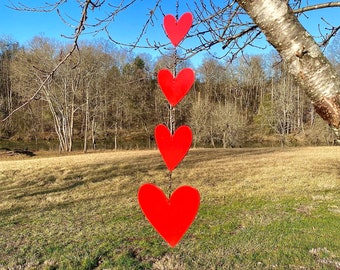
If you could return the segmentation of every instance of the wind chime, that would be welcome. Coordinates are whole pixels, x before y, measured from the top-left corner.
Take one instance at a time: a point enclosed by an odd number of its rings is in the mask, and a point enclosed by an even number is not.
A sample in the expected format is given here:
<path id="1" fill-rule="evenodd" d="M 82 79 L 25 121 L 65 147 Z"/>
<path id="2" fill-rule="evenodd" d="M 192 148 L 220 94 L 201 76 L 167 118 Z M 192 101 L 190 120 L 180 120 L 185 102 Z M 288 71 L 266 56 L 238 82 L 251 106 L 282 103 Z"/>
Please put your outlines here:
<path id="1" fill-rule="evenodd" d="M 189 12 L 185 13 L 178 19 L 178 9 L 179 5 L 177 0 L 176 11 L 176 17 L 170 14 L 165 16 L 163 21 L 165 33 L 175 48 L 175 60 L 173 72 L 167 69 L 161 69 L 158 74 L 158 83 L 164 95 L 169 103 L 169 127 L 162 124 L 155 126 L 155 139 L 162 158 L 169 172 L 169 199 L 159 187 L 153 184 L 145 184 L 140 187 L 138 194 L 138 198 L 139 204 L 145 216 L 154 228 L 169 245 L 171 247 L 175 247 L 184 235 L 196 217 L 200 203 L 200 195 L 197 189 L 190 186 L 183 186 L 179 187 L 172 192 L 172 172 L 181 162 L 187 154 L 192 143 L 192 132 L 190 127 L 185 125 L 175 128 L 175 107 L 184 98 L 191 88 L 195 80 L 195 72 L 190 68 L 184 68 L 177 73 L 177 46 L 181 43 L 191 27 L 193 22 L 193 15 Z"/>

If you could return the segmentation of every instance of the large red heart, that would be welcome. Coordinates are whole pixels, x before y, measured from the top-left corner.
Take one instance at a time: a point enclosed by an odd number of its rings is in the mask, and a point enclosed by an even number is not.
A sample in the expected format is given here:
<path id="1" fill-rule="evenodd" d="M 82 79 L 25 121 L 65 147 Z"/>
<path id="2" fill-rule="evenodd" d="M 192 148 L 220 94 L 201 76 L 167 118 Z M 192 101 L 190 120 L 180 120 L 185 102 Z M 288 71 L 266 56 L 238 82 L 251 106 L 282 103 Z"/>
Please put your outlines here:
<path id="1" fill-rule="evenodd" d="M 161 88 L 161 89 L 168 101 L 172 106 L 176 106 L 184 97 L 188 93 L 192 86 L 195 80 L 195 75 L 194 71 L 190 68 L 185 68 L 180 71 L 178 75 L 174 78 L 172 72 L 167 69 L 161 69 L 158 73 L 158 82 Z"/>
<path id="2" fill-rule="evenodd" d="M 146 217 L 155 229 L 172 248 L 179 242 L 192 223 L 198 211 L 200 203 L 200 196 L 198 190 L 195 189 L 189 186 L 183 186 L 175 190 L 169 200 L 164 194 L 162 190 L 156 186 L 151 184 L 145 184 L 139 189 L 138 196 L 139 204 Z"/>
<path id="3" fill-rule="evenodd" d="M 182 15 L 178 21 L 176 19 L 173 15 L 169 14 L 164 17 L 164 25 L 165 31 L 172 44 L 176 47 L 183 39 L 188 32 L 192 25 L 193 21 L 193 17 L 191 13 L 187 12 Z"/>
<path id="4" fill-rule="evenodd" d="M 169 129 L 164 125 L 157 125 L 155 129 L 155 139 L 160 152 L 163 159 L 168 169 L 171 171 L 176 168 L 179 163 L 183 160 L 190 148 L 192 141 L 192 132 L 189 126 L 182 126 L 177 129 L 173 135 L 171 133 Z"/>

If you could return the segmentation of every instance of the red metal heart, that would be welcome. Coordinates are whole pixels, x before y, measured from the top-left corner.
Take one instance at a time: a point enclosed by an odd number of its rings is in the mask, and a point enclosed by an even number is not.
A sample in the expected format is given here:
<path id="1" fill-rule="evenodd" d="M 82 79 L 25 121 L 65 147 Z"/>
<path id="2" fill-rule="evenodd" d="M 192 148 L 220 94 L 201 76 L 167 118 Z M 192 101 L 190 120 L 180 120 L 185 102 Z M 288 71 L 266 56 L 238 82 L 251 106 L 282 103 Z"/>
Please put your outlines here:
<path id="1" fill-rule="evenodd" d="M 155 129 L 155 139 L 160 152 L 163 159 L 169 171 L 171 171 L 176 168 L 179 163 L 183 160 L 190 148 L 192 141 L 192 132 L 189 126 L 182 126 L 177 129 L 173 135 L 171 134 L 169 129 L 164 125 L 158 125 Z"/>
<path id="2" fill-rule="evenodd" d="M 173 15 L 169 14 L 164 17 L 164 25 L 165 31 L 172 44 L 176 47 L 183 39 L 188 32 L 192 25 L 193 21 L 193 17 L 191 13 L 187 12 L 182 15 L 178 21 L 176 19 Z"/>
<path id="3" fill-rule="evenodd" d="M 175 190 L 169 200 L 164 194 L 162 190 L 156 186 L 151 184 L 145 184 L 139 189 L 138 196 L 139 204 L 144 214 L 154 228 L 171 247 L 174 247 L 180 240 L 186 232 L 192 223 L 198 211 L 200 203 L 200 196 L 198 190 L 195 189 L 189 186 L 183 186 Z"/>
<path id="4" fill-rule="evenodd" d="M 161 88 L 161 89 L 168 101 L 172 106 L 176 106 L 185 96 L 191 88 L 195 80 L 195 74 L 193 70 L 189 68 L 185 68 L 179 72 L 176 78 L 174 78 L 172 72 L 167 69 L 163 69 L 159 71 L 158 76 L 158 82 Z"/>

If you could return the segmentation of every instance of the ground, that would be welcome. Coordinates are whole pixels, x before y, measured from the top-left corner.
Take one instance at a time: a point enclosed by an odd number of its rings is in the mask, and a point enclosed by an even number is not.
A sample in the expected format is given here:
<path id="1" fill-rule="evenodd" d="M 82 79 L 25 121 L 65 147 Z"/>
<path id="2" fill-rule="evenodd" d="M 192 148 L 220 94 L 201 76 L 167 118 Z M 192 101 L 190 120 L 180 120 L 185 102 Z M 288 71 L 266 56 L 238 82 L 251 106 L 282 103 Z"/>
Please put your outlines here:
<path id="1" fill-rule="evenodd" d="M 168 194 L 168 173 L 157 150 L 74 154 L 61 156 L 40 154 L 34 157 L 16 157 L 0 160 L 0 269 L 340 269 L 340 147 L 308 147 L 301 148 L 219 149 L 193 149 L 173 173 L 173 189 L 183 185 L 189 185 L 198 189 L 201 195 L 201 205 L 196 219 L 179 244 L 171 249 L 154 230 L 142 214 L 137 201 L 137 191 L 143 183 L 154 183 Z"/>

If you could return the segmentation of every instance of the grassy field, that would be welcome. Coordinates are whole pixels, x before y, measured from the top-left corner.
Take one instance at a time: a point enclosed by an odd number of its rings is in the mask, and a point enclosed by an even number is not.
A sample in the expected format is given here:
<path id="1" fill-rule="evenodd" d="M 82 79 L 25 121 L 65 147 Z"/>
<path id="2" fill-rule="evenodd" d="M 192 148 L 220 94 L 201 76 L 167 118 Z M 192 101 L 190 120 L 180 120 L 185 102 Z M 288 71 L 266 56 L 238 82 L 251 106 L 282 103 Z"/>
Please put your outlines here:
<path id="1" fill-rule="evenodd" d="M 0 160 L 0 269 L 197 269 L 340 269 L 340 148 L 334 147 L 310 148 L 214 149 L 193 149 L 173 173 L 173 189 L 182 185 L 190 185 L 198 189 L 201 195 L 201 205 L 197 218 L 179 244 L 173 249 L 166 244 L 146 220 L 138 206 L 137 193 L 140 186 L 145 183 L 154 183 L 168 193 L 168 175 L 158 151 L 110 152 L 49 157 L 37 157 L 12 160 Z"/>

